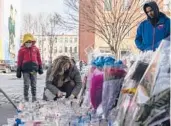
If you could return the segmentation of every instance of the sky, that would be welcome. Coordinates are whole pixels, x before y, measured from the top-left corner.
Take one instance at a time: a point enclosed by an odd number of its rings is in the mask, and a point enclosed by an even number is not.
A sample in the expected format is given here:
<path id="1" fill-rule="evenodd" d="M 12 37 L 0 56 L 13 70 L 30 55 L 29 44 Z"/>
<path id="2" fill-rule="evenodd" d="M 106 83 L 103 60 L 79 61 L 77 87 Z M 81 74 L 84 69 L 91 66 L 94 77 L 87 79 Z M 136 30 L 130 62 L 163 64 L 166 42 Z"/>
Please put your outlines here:
<path id="1" fill-rule="evenodd" d="M 64 11 L 65 6 L 63 1 L 65 0 L 21 0 L 21 6 L 22 14 L 27 13 L 33 14 L 34 15 L 41 12 L 47 13 L 56 12 L 62 15 L 64 15 L 65 11 L 65 9 Z"/>
<path id="2" fill-rule="evenodd" d="M 30 13 L 32 15 L 36 15 L 40 13 L 48 14 L 51 13 L 56 12 L 62 16 L 62 17 L 66 19 L 67 17 L 67 12 L 68 8 L 65 6 L 64 1 L 66 0 L 21 0 L 21 15 L 23 16 L 25 14 Z M 74 32 L 74 34 L 77 33 L 77 30 L 73 30 L 75 31 L 70 31 L 65 33 L 70 34 Z"/>

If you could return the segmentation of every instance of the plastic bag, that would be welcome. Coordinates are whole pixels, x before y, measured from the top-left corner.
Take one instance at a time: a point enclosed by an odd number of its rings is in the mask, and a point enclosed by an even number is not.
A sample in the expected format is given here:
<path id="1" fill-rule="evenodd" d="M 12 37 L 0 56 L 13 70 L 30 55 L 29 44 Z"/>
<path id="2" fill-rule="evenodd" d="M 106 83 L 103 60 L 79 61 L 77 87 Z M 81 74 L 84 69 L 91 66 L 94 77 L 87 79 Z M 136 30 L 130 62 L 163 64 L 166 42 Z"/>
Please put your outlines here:
<path id="1" fill-rule="evenodd" d="M 164 40 L 162 40 L 161 49 L 160 47 L 159 53 L 160 55 L 156 58 L 160 59 L 158 61 L 158 67 L 156 68 L 157 70 L 155 78 L 156 77 L 154 80 L 155 80 L 154 82 L 155 84 L 152 90 L 152 95 L 155 95 L 169 88 L 170 88 L 170 65 L 169 61 L 170 57 L 170 53 L 167 52 L 170 52 L 170 41 L 167 40 L 170 40 L 170 37 L 169 37 Z"/>
<path id="2" fill-rule="evenodd" d="M 126 73 L 125 69 L 124 71 L 124 66 L 122 62 L 123 61 L 114 61 L 116 60 L 111 57 L 106 57 L 104 61 L 105 61 L 104 66 L 104 71 L 105 75 L 104 78 L 105 82 L 107 80 L 111 80 L 120 78 L 125 77 Z"/>
<path id="3" fill-rule="evenodd" d="M 83 106 L 87 106 L 88 108 L 90 105 L 90 91 L 92 80 L 93 74 L 96 69 L 95 63 L 93 60 L 92 63 L 90 67 L 89 68 L 88 72 L 86 76 L 85 84 L 86 88 L 84 97 Z"/>
<path id="4" fill-rule="evenodd" d="M 153 52 L 143 52 L 145 53 L 140 53 L 140 54 L 136 59 L 136 60 L 133 64 L 128 71 L 128 72 L 124 80 L 122 87 L 123 91 L 128 89 L 133 93 L 121 93 L 119 97 L 118 106 L 117 106 L 119 110 L 116 119 L 117 124 L 122 126 L 126 125 L 130 125 L 128 124 L 124 124 L 124 122 L 129 114 L 129 120 L 132 116 L 132 112 L 130 113 L 128 112 L 130 108 L 131 108 L 131 112 L 135 108 L 130 106 L 132 106 L 132 99 L 134 96 L 134 94 L 139 83 L 143 76 L 143 75 L 145 72 L 147 64 L 151 61 L 153 54 Z M 145 69 L 141 70 L 140 68 L 141 74 L 138 73 L 137 67 L 141 68 L 141 65 L 143 66 L 144 66 Z"/>
<path id="5" fill-rule="evenodd" d="M 107 118 L 109 114 L 109 113 L 112 108 L 116 103 L 117 97 L 118 99 L 118 94 L 120 93 L 121 85 L 123 81 L 123 79 L 117 79 L 113 80 L 105 81 L 103 84 L 103 90 L 102 101 L 102 105 L 103 111 L 105 118 Z"/>
<path id="6" fill-rule="evenodd" d="M 169 88 L 170 88 L 170 78 L 161 78 L 157 80 L 154 87 L 153 92 L 152 94 L 155 95 Z"/>
<path id="7" fill-rule="evenodd" d="M 100 104 L 97 109 L 96 114 L 99 116 L 103 114 L 103 111 L 102 104 Z"/>
<path id="8" fill-rule="evenodd" d="M 146 91 L 145 92 L 145 88 L 142 87 L 144 86 L 140 86 L 138 87 L 137 96 L 137 103 L 140 104 L 144 104 L 145 103 L 150 99 Z"/>
<path id="9" fill-rule="evenodd" d="M 90 105 L 90 92 L 88 91 L 87 90 L 84 97 L 83 106 L 85 106 L 89 107 Z"/>

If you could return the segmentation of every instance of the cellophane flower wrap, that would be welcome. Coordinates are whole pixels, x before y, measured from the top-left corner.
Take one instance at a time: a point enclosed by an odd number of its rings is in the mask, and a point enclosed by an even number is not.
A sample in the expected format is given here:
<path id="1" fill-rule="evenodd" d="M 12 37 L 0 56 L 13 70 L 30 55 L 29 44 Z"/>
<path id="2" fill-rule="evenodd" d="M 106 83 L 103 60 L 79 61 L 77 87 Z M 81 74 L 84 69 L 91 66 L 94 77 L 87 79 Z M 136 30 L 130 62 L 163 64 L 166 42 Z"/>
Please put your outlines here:
<path id="1" fill-rule="evenodd" d="M 121 61 L 115 61 L 115 59 L 111 57 L 107 57 L 105 58 L 104 69 L 104 80 L 103 87 L 102 102 L 102 106 L 104 117 L 107 118 L 109 114 L 109 113 L 112 108 L 116 103 L 116 101 L 119 95 L 122 85 L 123 80 L 126 74 L 125 70 L 123 69 L 123 65 Z"/>
<path id="2" fill-rule="evenodd" d="M 104 63 L 103 59 L 105 58 L 101 57 L 98 57 L 95 61 L 96 68 L 93 73 L 92 75 L 90 89 L 90 96 L 91 104 L 94 110 L 95 108 L 95 111 L 100 104 L 101 104 L 102 98 L 103 82 L 104 79 L 103 74 L 104 76 L 103 67 L 104 64 L 103 61 Z"/>

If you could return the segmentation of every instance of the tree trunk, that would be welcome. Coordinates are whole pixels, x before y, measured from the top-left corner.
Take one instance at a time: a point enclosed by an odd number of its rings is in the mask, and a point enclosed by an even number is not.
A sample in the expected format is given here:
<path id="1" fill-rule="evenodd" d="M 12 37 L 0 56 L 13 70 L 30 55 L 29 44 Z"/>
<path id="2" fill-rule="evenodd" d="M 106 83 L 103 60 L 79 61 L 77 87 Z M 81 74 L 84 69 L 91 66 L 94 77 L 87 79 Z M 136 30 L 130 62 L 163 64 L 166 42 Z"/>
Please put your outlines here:
<path id="1" fill-rule="evenodd" d="M 52 63 L 53 59 L 53 55 L 52 57 L 53 53 L 53 42 L 52 37 L 51 35 L 50 42 L 50 48 L 49 53 L 50 57 L 49 58 L 49 62 Z"/>

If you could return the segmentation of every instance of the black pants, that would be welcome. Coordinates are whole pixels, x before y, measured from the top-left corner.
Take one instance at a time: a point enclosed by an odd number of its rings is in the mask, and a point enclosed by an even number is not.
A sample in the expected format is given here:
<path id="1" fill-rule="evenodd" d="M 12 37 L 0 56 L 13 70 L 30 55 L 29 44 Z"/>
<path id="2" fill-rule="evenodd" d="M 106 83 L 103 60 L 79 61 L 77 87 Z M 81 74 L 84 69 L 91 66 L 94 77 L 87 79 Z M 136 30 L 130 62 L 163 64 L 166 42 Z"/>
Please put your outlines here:
<path id="1" fill-rule="evenodd" d="M 72 86 L 70 82 L 68 82 L 66 83 L 61 87 L 60 88 L 58 87 L 59 90 L 66 93 L 66 98 L 68 98 L 71 94 L 74 88 L 73 84 Z"/>

